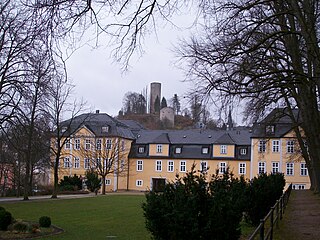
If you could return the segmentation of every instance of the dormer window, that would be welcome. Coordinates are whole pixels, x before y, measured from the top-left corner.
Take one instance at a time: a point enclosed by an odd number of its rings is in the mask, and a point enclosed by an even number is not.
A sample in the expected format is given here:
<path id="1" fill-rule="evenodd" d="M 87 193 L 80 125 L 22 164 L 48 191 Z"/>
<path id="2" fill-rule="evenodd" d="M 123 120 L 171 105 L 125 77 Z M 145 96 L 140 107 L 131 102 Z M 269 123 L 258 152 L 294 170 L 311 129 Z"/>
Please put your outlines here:
<path id="1" fill-rule="evenodd" d="M 62 127 L 61 129 L 61 133 L 63 133 L 67 131 L 67 127 Z"/>
<path id="2" fill-rule="evenodd" d="M 209 150 L 208 147 L 202 147 L 202 154 L 208 154 Z"/>
<path id="3" fill-rule="evenodd" d="M 182 150 L 182 148 L 180 147 L 176 147 L 175 150 L 176 155 L 177 154 L 181 154 Z"/>
<path id="4" fill-rule="evenodd" d="M 275 133 L 275 126 L 273 125 L 267 125 L 266 128 L 266 134 L 270 134 L 268 135 L 273 134 Z"/>
<path id="5" fill-rule="evenodd" d="M 104 133 L 108 133 L 109 131 L 109 126 L 104 126 L 102 127 L 101 128 L 101 132 Z"/>
<path id="6" fill-rule="evenodd" d="M 138 149 L 138 153 L 144 153 L 145 152 L 145 148 L 143 147 L 139 147 Z"/>

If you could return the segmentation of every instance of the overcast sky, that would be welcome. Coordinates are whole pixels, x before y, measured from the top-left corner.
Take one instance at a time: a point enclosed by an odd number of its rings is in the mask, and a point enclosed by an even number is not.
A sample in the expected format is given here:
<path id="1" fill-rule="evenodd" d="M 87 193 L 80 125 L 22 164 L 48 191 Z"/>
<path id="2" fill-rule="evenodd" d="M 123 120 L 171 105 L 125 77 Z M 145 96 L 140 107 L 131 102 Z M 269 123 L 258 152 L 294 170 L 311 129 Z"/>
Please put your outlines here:
<path id="1" fill-rule="evenodd" d="M 123 74 L 119 64 L 113 63 L 113 59 L 110 58 L 110 49 L 103 45 L 102 41 L 99 42 L 101 47 L 93 49 L 92 46 L 87 45 L 77 50 L 67 62 L 68 76 L 75 85 L 75 93 L 77 98 L 82 98 L 87 101 L 88 105 L 93 111 L 98 109 L 115 117 L 121 108 L 124 95 L 129 91 L 141 93 L 142 90 L 148 86 L 148 93 L 151 82 L 158 82 L 162 83 L 162 94 L 168 101 L 176 93 L 183 101 L 183 96 L 191 87 L 190 83 L 183 82 L 184 78 L 183 72 L 174 66 L 175 58 L 174 60 L 173 45 L 178 43 L 178 38 L 188 35 L 189 30 L 179 30 L 168 23 L 165 28 L 158 29 L 157 38 L 153 35 L 146 38 L 144 48 L 145 53 L 140 59 L 136 57 L 132 58 L 130 63 L 131 67 L 127 73 Z M 183 16 L 176 19 L 176 23 L 183 29 L 192 25 L 193 17 Z M 182 109 L 187 106 L 182 101 Z"/>

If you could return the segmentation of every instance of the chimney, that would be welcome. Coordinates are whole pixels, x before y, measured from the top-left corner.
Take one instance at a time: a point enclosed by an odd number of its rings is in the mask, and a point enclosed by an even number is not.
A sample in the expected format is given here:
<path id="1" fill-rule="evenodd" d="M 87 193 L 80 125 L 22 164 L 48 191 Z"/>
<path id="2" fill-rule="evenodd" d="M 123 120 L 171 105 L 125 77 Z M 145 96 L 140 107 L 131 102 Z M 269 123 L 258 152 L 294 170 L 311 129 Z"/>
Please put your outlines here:
<path id="1" fill-rule="evenodd" d="M 100 111 L 98 110 L 96 110 L 96 114 L 99 114 Z"/>

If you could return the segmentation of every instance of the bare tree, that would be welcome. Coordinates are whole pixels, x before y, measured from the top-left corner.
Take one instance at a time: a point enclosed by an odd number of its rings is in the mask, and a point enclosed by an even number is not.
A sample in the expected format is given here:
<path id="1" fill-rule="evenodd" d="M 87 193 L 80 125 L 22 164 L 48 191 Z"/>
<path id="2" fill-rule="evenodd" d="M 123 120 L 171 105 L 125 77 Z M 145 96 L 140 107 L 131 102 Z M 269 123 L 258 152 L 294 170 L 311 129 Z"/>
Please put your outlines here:
<path id="1" fill-rule="evenodd" d="M 90 145 L 94 146 L 90 149 L 86 149 L 82 146 L 80 153 L 84 158 L 90 161 L 89 168 L 96 172 L 101 177 L 102 181 L 102 194 L 106 194 L 106 179 L 109 174 L 114 174 L 117 178 L 124 175 L 128 170 L 128 161 L 127 155 L 129 150 L 125 148 L 125 140 L 117 137 L 112 137 L 108 138 L 94 138 L 95 143 Z"/>
<path id="2" fill-rule="evenodd" d="M 83 119 L 80 121 L 75 121 L 75 117 L 85 110 L 85 102 L 81 101 L 79 102 L 76 100 L 72 101 L 71 99 L 74 86 L 67 83 L 61 73 L 57 72 L 51 81 L 49 95 L 49 99 L 46 103 L 46 113 L 50 121 L 50 126 L 52 134 L 51 142 L 50 147 L 51 156 L 54 160 L 52 164 L 54 178 L 52 198 L 57 198 L 58 191 L 59 173 L 59 166 L 62 155 L 62 150 L 66 143 L 70 138 L 71 135 L 74 134 L 83 123 L 87 119 Z M 67 121 L 63 121 L 65 117 L 69 117 Z"/>
<path id="3" fill-rule="evenodd" d="M 258 118 L 264 115 L 270 107 L 283 106 L 289 109 L 299 108 L 301 123 L 292 115 L 292 119 L 303 128 L 309 149 L 309 156 L 306 160 L 310 174 L 312 187 L 317 193 L 320 189 L 320 116 L 319 112 L 320 56 L 319 40 L 320 6 L 318 2 L 310 0 L 302 1 L 298 0 L 278 1 L 245 1 L 240 0 L 233 2 L 221 2 L 214 4 L 208 1 L 201 2 L 206 23 L 201 34 L 185 42 L 179 50 L 182 59 L 189 64 L 189 77 L 197 84 L 199 93 L 237 98 L 246 101 L 247 114 L 254 115 Z"/>

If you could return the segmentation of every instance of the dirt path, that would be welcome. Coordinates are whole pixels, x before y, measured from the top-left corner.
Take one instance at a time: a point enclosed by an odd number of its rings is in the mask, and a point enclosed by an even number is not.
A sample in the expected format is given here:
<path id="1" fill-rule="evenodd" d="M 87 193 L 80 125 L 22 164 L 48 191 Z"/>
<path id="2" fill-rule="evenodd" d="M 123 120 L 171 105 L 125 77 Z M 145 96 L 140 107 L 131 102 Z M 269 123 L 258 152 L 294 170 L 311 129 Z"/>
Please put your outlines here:
<path id="1" fill-rule="evenodd" d="M 275 239 L 280 240 L 320 240 L 320 196 L 313 194 L 313 192 L 309 190 L 293 190 L 291 194 L 289 202 L 282 221 L 280 221 L 280 226 L 279 230 L 276 230 Z"/>

